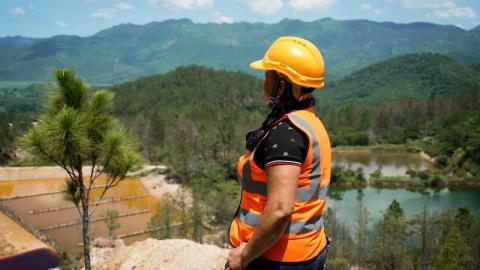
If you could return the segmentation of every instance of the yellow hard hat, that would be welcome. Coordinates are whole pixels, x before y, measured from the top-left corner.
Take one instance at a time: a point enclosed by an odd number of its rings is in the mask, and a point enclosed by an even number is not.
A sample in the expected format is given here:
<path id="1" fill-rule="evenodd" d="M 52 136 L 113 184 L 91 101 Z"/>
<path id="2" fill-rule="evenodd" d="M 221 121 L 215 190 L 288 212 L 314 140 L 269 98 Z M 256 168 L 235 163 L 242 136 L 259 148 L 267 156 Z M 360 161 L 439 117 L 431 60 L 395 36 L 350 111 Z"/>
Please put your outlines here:
<path id="1" fill-rule="evenodd" d="M 324 86 L 324 63 L 322 55 L 316 46 L 309 41 L 301 38 L 289 36 L 283 36 L 274 41 L 266 53 L 263 59 L 251 63 L 249 67 L 259 70 L 274 70 L 285 75 L 294 83 L 305 87 L 320 88 Z"/>

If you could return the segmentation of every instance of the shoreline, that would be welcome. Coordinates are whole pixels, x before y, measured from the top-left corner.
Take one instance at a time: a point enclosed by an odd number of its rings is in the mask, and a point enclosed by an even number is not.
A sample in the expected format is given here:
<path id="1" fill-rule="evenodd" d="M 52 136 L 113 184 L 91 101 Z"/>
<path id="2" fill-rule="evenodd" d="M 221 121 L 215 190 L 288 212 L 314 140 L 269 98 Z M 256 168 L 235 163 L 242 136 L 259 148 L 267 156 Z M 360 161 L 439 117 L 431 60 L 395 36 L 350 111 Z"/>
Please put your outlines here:
<path id="1" fill-rule="evenodd" d="M 393 151 L 397 152 L 418 153 L 420 157 L 429 162 L 436 165 L 436 159 L 428 154 L 428 153 L 422 150 L 414 149 L 409 148 L 407 145 L 400 145 L 388 144 L 386 145 L 378 145 L 356 146 L 337 146 L 332 148 L 332 153 L 338 152 L 339 153 L 359 153 L 366 152 L 364 153 L 381 152 L 386 152 Z"/>

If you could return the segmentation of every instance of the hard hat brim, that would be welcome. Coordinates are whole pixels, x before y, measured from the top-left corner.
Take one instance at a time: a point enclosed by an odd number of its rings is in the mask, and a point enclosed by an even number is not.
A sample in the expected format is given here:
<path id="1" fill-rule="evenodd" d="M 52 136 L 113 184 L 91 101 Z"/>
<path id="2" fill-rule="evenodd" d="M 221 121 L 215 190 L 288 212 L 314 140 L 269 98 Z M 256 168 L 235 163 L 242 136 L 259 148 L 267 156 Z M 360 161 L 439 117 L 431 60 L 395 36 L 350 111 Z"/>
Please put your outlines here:
<path id="1" fill-rule="evenodd" d="M 255 61 L 251 63 L 250 62 L 250 66 L 252 69 L 261 70 L 267 70 L 267 69 L 264 65 L 263 60 L 258 60 L 256 61 Z"/>

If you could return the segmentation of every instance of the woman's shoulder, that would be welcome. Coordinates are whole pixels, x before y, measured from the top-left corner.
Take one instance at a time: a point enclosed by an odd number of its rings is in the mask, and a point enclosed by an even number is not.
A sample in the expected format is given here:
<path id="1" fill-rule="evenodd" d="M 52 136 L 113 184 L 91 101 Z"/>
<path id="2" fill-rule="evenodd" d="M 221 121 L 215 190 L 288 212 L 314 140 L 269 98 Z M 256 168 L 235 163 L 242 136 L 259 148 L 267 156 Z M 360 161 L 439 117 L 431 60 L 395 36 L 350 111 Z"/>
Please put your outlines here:
<path id="1" fill-rule="evenodd" d="M 280 163 L 290 163 L 300 165 L 304 162 L 308 148 L 308 139 L 304 132 L 297 128 L 292 122 L 287 119 L 283 119 L 272 127 L 256 151 L 255 160 L 257 164 L 261 168 L 265 168 Z"/>

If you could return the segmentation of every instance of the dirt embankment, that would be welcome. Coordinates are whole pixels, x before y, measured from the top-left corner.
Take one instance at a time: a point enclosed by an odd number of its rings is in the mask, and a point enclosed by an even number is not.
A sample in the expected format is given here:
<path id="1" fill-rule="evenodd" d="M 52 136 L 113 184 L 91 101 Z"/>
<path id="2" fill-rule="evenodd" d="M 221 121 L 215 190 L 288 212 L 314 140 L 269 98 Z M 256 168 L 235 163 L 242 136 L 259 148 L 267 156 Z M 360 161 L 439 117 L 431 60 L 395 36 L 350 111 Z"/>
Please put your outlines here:
<path id="1" fill-rule="evenodd" d="M 53 248 L 46 244 L 42 242 L 33 235 L 7 216 L 4 213 L 0 212 L 0 259 L 6 257 L 28 251 L 40 248 L 49 248 L 53 250 Z"/>
<path id="2" fill-rule="evenodd" d="M 112 245 L 103 245 L 104 247 L 97 246 L 92 249 L 92 262 L 94 270 L 155 270 L 159 269 L 166 270 L 177 270 L 181 269 L 198 270 L 223 270 L 228 254 L 228 250 L 213 245 L 199 244 L 189 240 L 181 239 L 158 240 L 150 238 L 145 240 L 136 242 L 131 245 L 126 247 L 122 244 L 118 244 L 119 239 Z"/>
<path id="3" fill-rule="evenodd" d="M 38 167 L 0 167 L 0 181 L 12 181 L 25 180 L 48 179 L 53 179 L 64 178 L 68 176 L 66 172 L 61 168 L 57 166 L 42 166 Z M 89 173 L 90 167 L 85 166 L 83 169 L 83 174 Z"/>

